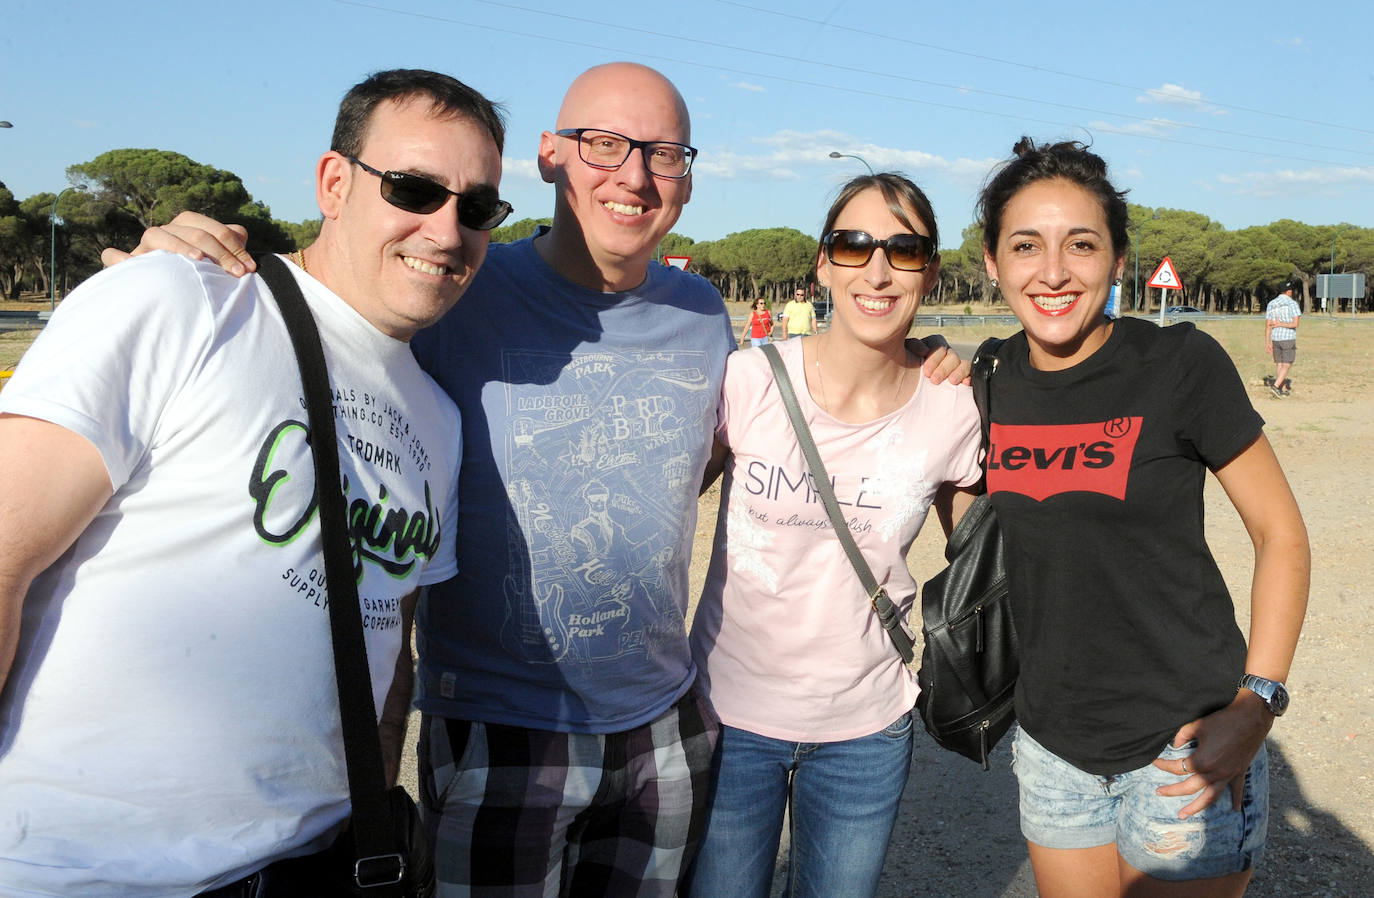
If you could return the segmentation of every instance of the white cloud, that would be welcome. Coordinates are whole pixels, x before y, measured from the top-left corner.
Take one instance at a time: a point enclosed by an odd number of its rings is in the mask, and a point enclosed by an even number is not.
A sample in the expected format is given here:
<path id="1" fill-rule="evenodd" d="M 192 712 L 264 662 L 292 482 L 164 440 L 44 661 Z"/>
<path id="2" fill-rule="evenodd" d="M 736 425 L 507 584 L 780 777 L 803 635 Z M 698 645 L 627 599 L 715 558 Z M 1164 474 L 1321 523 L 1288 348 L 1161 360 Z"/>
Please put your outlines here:
<path id="1" fill-rule="evenodd" d="M 1273 42 L 1277 45 L 1282 46 L 1293 47 L 1299 49 L 1309 49 L 1302 37 L 1276 38 Z"/>
<path id="2" fill-rule="evenodd" d="M 1182 126 L 1171 120 L 1159 117 L 1143 121 L 1134 121 L 1123 124 L 1116 124 L 1103 121 L 1096 121 L 1089 124 L 1090 129 L 1102 132 L 1135 135 L 1158 136 L 1165 133 L 1170 133 Z"/>
<path id="3" fill-rule="evenodd" d="M 742 81 L 734 84 L 733 86 L 737 89 L 752 92 L 766 92 L 766 88 L 761 85 L 754 84 Z"/>
<path id="4" fill-rule="evenodd" d="M 502 157 L 502 174 L 504 179 L 512 176 L 524 178 L 541 179 L 535 159 L 530 157 Z"/>
<path id="5" fill-rule="evenodd" d="M 1136 98 L 1139 103 L 1186 108 L 1215 115 L 1227 115 L 1227 111 L 1205 102 L 1201 91 L 1193 90 L 1171 83 L 1165 83 L 1160 87 L 1147 90 L 1145 94 Z"/>
<path id="6" fill-rule="evenodd" d="M 1268 196 L 1339 195 L 1350 190 L 1374 186 L 1374 166 L 1313 167 L 1305 170 L 1283 169 L 1273 171 L 1218 175 L 1217 181 L 1232 188 L 1232 192 L 1241 195 Z"/>
<path id="7" fill-rule="evenodd" d="M 794 180 L 802 177 L 798 169 L 814 166 L 833 166 L 838 173 L 854 173 L 862 170 L 862 162 L 849 158 L 831 159 L 828 154 L 833 151 L 860 157 L 876 170 L 902 170 L 914 175 L 943 174 L 955 182 L 978 184 L 998 159 L 950 159 L 909 147 L 895 147 L 860 141 L 845 132 L 829 130 L 807 132 L 783 130 L 764 137 L 753 138 L 744 145 L 707 148 L 696 164 L 696 170 L 718 178 L 756 177 L 768 180 Z"/>

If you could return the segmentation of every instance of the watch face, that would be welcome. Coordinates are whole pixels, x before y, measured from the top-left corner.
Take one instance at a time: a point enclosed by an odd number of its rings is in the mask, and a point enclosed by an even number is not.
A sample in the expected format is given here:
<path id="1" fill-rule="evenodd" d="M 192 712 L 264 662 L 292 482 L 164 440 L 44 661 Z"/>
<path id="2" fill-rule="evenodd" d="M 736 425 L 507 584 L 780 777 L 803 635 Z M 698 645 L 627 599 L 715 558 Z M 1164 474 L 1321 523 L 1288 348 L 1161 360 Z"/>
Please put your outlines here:
<path id="1" fill-rule="evenodd" d="M 1274 690 L 1269 702 L 1272 711 L 1278 716 L 1282 715 L 1287 709 L 1289 702 L 1289 695 L 1285 688 L 1282 684 L 1274 684 Z"/>

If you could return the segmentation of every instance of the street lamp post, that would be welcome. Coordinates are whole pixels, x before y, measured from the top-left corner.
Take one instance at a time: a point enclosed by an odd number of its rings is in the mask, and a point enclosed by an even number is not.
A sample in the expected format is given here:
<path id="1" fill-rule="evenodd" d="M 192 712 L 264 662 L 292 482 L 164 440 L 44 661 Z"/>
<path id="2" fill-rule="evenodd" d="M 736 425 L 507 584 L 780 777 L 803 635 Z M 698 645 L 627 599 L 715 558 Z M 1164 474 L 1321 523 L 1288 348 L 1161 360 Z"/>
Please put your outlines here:
<path id="1" fill-rule="evenodd" d="M 82 191 L 86 190 L 85 184 L 65 188 L 56 196 L 53 202 L 50 218 L 50 315 L 55 309 L 55 298 L 57 283 L 55 230 L 57 203 L 65 193 L 73 191 Z"/>
<path id="2" fill-rule="evenodd" d="M 0 128 L 8 129 L 13 127 L 12 123 L 8 121 L 0 121 Z"/>
<path id="3" fill-rule="evenodd" d="M 841 153 L 837 151 L 832 151 L 828 154 L 831 159 L 848 158 L 852 158 L 861 162 L 865 167 L 870 175 L 874 175 L 875 173 L 871 165 L 862 157 L 857 155 Z"/>

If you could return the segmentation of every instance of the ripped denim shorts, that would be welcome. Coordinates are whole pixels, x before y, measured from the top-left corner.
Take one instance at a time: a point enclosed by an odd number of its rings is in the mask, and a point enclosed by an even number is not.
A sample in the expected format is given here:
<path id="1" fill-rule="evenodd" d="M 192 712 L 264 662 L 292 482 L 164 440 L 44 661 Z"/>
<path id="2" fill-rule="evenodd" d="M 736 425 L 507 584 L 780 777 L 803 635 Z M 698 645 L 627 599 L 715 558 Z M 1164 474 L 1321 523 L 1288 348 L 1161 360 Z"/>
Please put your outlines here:
<path id="1" fill-rule="evenodd" d="M 1081 849 L 1115 843 L 1121 856 L 1135 868 L 1158 879 L 1174 881 L 1214 878 L 1254 868 L 1262 857 L 1267 831 L 1269 794 L 1267 754 L 1262 746 L 1246 775 L 1241 810 L 1233 810 L 1229 789 L 1205 809 L 1182 821 L 1176 815 L 1197 796 L 1159 796 L 1156 789 L 1185 779 L 1151 765 L 1109 777 L 1086 773 L 1049 751 L 1018 727 L 1013 743 L 1013 768 L 1019 782 L 1021 830 L 1027 841 L 1053 849 Z M 1159 758 L 1172 761 L 1192 754 L 1196 746 L 1190 742 L 1178 748 L 1166 745 Z"/>

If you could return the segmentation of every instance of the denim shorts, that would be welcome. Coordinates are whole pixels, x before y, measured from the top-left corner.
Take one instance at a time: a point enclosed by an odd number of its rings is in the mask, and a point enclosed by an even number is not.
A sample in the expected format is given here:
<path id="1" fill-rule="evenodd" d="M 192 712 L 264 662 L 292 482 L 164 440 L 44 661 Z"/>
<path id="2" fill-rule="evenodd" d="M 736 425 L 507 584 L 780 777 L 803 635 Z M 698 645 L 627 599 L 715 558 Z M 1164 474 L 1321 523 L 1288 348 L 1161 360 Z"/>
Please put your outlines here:
<path id="1" fill-rule="evenodd" d="M 1103 776 L 1086 773 L 1049 751 L 1018 727 L 1013 743 L 1013 768 L 1019 782 L 1021 829 L 1027 841 L 1052 849 L 1081 849 L 1115 843 L 1121 856 L 1133 867 L 1157 879 L 1175 881 L 1213 878 L 1252 869 L 1259 863 L 1264 849 L 1268 819 L 1268 770 L 1266 749 L 1262 746 L 1247 773 L 1240 811 L 1233 811 L 1229 788 L 1206 809 L 1180 821 L 1177 815 L 1197 795 L 1157 796 L 1156 789 L 1185 779 L 1151 765 L 1120 774 Z M 1191 742 L 1177 748 L 1167 744 L 1159 756 L 1166 761 L 1190 756 L 1197 746 Z"/>

